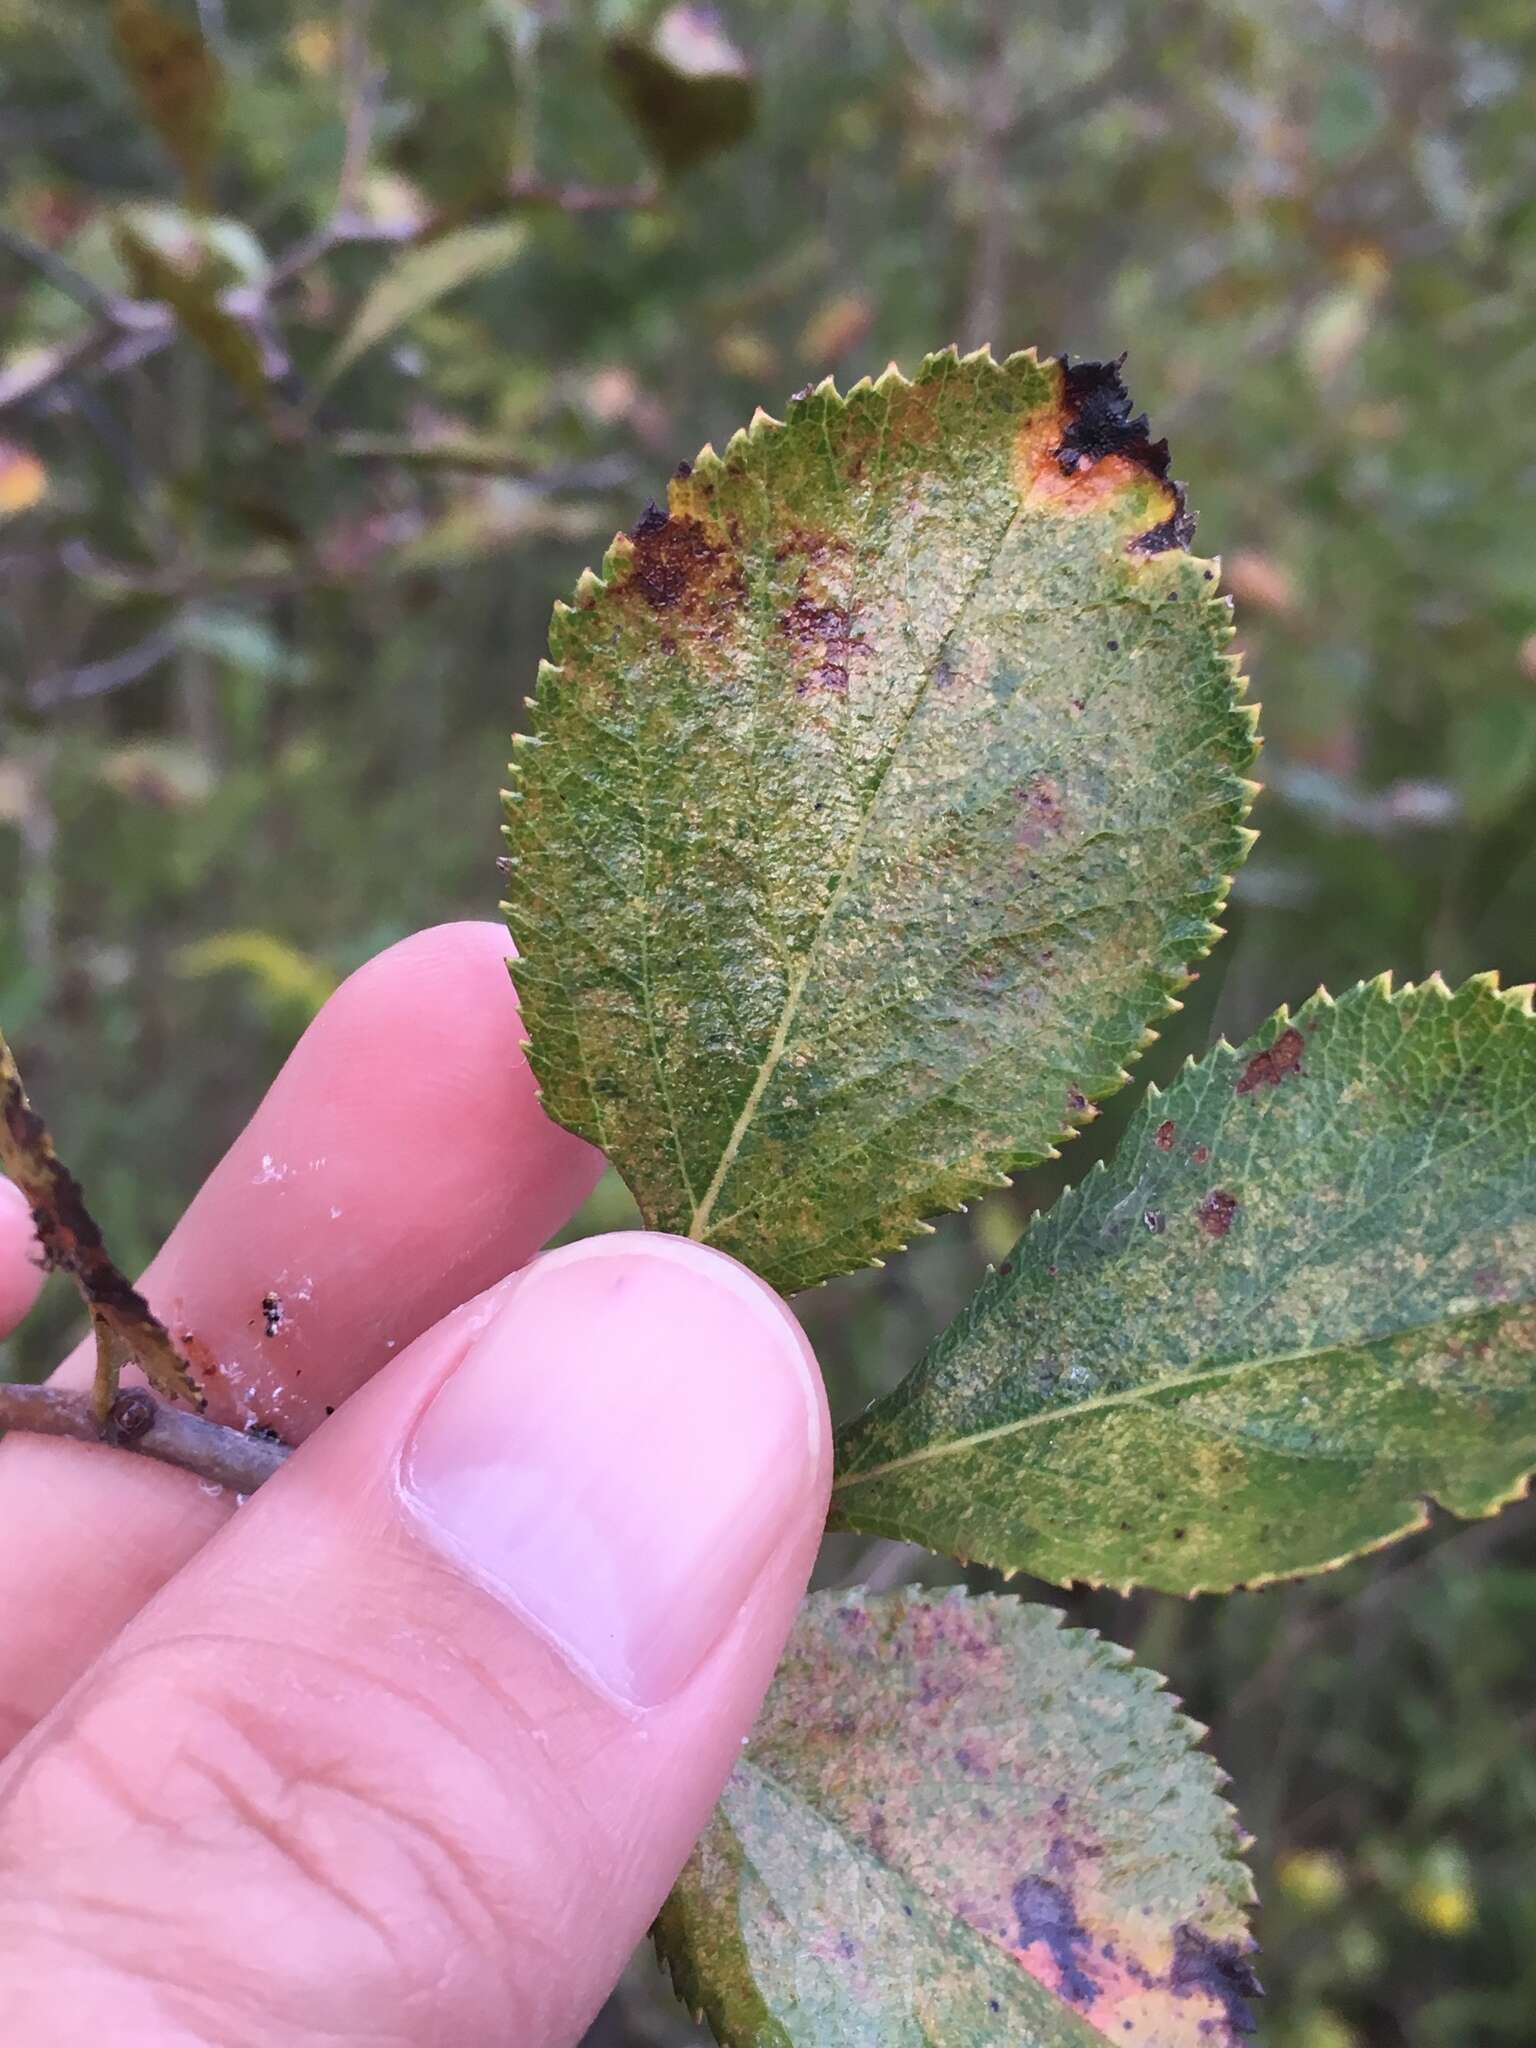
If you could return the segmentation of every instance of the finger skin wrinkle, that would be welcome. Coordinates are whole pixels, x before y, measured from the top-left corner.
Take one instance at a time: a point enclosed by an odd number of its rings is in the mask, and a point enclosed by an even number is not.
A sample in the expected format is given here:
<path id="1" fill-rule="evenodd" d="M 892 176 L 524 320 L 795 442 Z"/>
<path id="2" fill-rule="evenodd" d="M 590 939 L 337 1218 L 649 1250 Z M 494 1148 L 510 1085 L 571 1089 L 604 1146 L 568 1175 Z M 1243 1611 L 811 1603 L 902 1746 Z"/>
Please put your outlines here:
<path id="1" fill-rule="evenodd" d="M 244 1687 L 234 1644 L 223 1675 L 212 1669 L 209 1637 L 162 1644 L 108 1666 L 64 1715 L 58 1735 L 24 1744 L 0 1788 L 0 1983 L 46 1983 L 35 1898 L 50 1899 L 48 1939 L 94 1959 L 104 1981 L 138 1988 L 134 1994 L 192 2041 L 374 2044 L 390 2039 L 458 2048 L 482 2039 L 487 2013 L 517 2011 L 533 2033 L 526 1986 L 561 1982 L 559 1956 L 579 1918 L 579 1900 L 561 1896 L 559 1873 L 616 1861 L 599 1823 L 556 1787 L 502 1704 L 500 1755 L 487 1722 L 488 1673 L 422 1701 L 353 1664 L 289 1650 L 276 1680 L 264 1645 L 261 1684 Z M 388 2035 L 358 2032 L 357 2014 L 393 2014 Z M 79 2024 L 81 1985 L 68 1979 L 70 2023 Z M 572 1857 L 571 1831 L 592 1838 Z M 0 2025 L 8 2048 L 28 2041 Z"/>

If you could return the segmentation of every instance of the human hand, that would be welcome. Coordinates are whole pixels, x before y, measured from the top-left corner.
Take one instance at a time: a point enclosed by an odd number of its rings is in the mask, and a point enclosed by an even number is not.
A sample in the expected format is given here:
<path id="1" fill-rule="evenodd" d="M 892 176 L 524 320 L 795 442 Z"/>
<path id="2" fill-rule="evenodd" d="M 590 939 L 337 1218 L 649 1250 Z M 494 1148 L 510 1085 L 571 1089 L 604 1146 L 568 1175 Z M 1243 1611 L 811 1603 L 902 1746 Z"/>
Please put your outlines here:
<path id="1" fill-rule="evenodd" d="M 144 1278 L 151 1305 L 218 1361 L 211 1412 L 269 1423 L 303 1448 L 243 1507 L 174 1469 L 68 1442 L 11 1436 L 0 1450 L 0 2032 L 8 2048 L 79 2043 L 541 2048 L 576 2041 L 659 1906 L 740 1750 L 803 1592 L 824 1520 L 830 1465 L 824 1398 L 812 1354 L 788 1310 L 746 1269 L 701 1245 L 638 1232 L 590 1240 L 527 1263 L 596 1182 L 598 1154 L 542 1116 L 524 1061 L 500 928 L 461 923 L 408 939 L 353 976 L 325 1008 Z M 0 1333 L 26 1311 L 36 1288 L 25 1205 L 0 1183 Z M 91 1375 L 83 1352 L 60 1368 L 77 1385 Z"/>

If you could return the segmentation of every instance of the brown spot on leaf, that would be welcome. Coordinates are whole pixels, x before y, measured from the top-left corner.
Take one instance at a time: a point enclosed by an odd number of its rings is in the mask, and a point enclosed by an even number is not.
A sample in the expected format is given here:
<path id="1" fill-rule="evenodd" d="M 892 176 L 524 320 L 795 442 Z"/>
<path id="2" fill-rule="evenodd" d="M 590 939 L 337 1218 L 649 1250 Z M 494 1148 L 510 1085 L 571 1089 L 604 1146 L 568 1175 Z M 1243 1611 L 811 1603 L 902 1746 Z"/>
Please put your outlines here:
<path id="1" fill-rule="evenodd" d="M 1209 1147 L 1202 1143 L 1195 1146 L 1191 1153 L 1191 1158 L 1194 1163 L 1203 1165 L 1209 1161 L 1210 1155 Z"/>
<path id="2" fill-rule="evenodd" d="M 670 515 L 653 501 L 627 536 L 633 547 L 632 575 L 623 588 L 636 590 L 656 610 L 705 611 L 723 602 L 738 602 L 743 588 L 739 565 L 700 520 L 684 513 Z"/>
<path id="3" fill-rule="evenodd" d="M 1066 820 L 1063 792 L 1054 778 L 1042 774 L 1014 790 L 1020 809 L 1020 820 L 1016 834 L 1016 844 L 1032 850 L 1037 849 L 1049 839 L 1061 836 Z"/>
<path id="4" fill-rule="evenodd" d="M 817 603 L 807 587 L 807 572 L 802 572 L 797 596 L 781 617 L 780 627 L 798 656 L 796 690 L 802 697 L 820 689 L 844 696 L 848 689 L 851 661 L 869 652 L 863 641 L 852 631 L 848 609 L 835 602 Z"/>
<path id="5" fill-rule="evenodd" d="M 1223 1239 L 1230 1229 L 1239 1204 L 1236 1198 L 1225 1189 L 1214 1189 L 1206 1196 L 1196 1211 L 1197 1220 L 1202 1230 L 1213 1239 Z"/>
<path id="6" fill-rule="evenodd" d="M 1154 1141 L 1158 1149 L 1165 1152 L 1171 1150 L 1176 1139 L 1177 1127 L 1173 1120 L 1164 1120 L 1158 1127 L 1154 1137 Z"/>
<path id="7" fill-rule="evenodd" d="M 1250 1059 L 1236 1085 L 1235 1092 L 1239 1095 L 1249 1094 L 1261 1087 L 1278 1085 L 1288 1073 L 1300 1071 L 1300 1063 L 1305 1044 L 1302 1033 L 1294 1027 L 1289 1027 L 1266 1049 Z"/>

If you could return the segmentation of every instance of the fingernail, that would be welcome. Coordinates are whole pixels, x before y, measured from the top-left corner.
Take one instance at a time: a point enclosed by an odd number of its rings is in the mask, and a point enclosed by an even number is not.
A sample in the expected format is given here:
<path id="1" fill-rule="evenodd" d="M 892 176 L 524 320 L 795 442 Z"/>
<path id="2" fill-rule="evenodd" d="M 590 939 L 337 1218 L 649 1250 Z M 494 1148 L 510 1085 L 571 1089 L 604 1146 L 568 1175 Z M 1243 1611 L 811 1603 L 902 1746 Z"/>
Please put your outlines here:
<path id="1" fill-rule="evenodd" d="M 761 1282 L 725 1256 L 681 1239 L 624 1233 L 593 1239 L 546 1256 L 529 1269 L 419 1420 L 402 1468 L 404 1494 L 427 1535 L 529 1621 L 598 1687 L 633 1707 L 655 1706 L 680 1690 L 735 1618 L 795 1509 L 817 1483 L 821 1439 L 819 1383 L 810 1350 L 794 1319 Z"/>

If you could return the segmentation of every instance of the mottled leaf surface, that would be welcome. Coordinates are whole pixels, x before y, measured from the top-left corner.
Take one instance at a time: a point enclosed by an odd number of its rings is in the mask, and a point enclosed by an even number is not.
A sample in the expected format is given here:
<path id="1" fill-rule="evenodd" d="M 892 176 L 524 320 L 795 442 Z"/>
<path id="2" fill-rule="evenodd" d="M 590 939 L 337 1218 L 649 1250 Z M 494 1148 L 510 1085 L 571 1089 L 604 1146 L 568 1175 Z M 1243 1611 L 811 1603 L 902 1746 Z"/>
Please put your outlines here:
<path id="1" fill-rule="evenodd" d="M 1252 1894 L 1236 1820 L 1220 1795 L 1221 1775 L 1154 1676 L 1093 1634 L 1061 1629 L 1057 1612 L 1008 1599 L 907 1591 L 889 1595 L 820 1594 L 806 1604 L 747 1751 L 656 1926 L 657 1943 L 680 1991 L 731 2048 L 989 2048 L 1090 2048 L 1105 2036 L 1141 2048 L 1234 2048 L 1247 2035 L 1253 1983 L 1245 1916 Z"/>
<path id="2" fill-rule="evenodd" d="M 556 613 L 528 743 L 519 746 L 508 810 L 516 971 L 537 1074 L 553 1114 L 607 1150 L 652 1225 L 722 1245 L 786 1290 L 809 1285 L 905 1242 L 924 1215 L 955 1206 L 1019 1163 L 1040 1160 L 1122 1073 L 1212 937 L 1228 874 L 1245 850 L 1253 718 L 1241 705 L 1213 568 L 1184 552 L 1190 521 L 1113 367 L 946 354 L 839 395 L 829 381 L 677 473 L 665 513 L 654 506 Z"/>
<path id="3" fill-rule="evenodd" d="M 1039 1220 L 906 1383 L 843 1433 L 833 1524 L 911 1538 L 945 1551 L 1049 1578 L 1199 1591 L 1319 1569 L 1423 1525 L 1427 1497 L 1466 1517 L 1489 1514 L 1520 1490 L 1536 1463 L 1536 1028 L 1528 990 L 1505 992 L 1482 976 L 1452 993 L 1439 980 L 1393 994 L 1384 979 L 1279 1015 L 1241 1050 L 1222 1045 L 1141 1106 L 1117 1157 Z"/>

